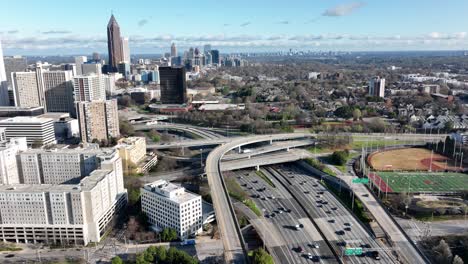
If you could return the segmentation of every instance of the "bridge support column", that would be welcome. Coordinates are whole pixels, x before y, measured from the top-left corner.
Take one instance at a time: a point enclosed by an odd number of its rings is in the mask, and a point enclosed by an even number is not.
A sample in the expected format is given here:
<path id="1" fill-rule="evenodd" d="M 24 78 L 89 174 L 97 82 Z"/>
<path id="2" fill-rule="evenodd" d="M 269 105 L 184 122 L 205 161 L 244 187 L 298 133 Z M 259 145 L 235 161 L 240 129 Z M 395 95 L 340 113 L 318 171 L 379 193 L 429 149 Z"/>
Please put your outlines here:
<path id="1" fill-rule="evenodd" d="M 274 144 L 273 143 L 273 140 L 271 138 L 270 140 L 270 145 Z"/>
<path id="2" fill-rule="evenodd" d="M 182 156 L 185 156 L 185 150 L 184 152 L 185 148 L 183 146 L 182 149 Z"/>
<path id="3" fill-rule="evenodd" d="M 240 145 L 238 148 L 238 153 L 241 154 L 242 150 Z"/>
<path id="4" fill-rule="evenodd" d="M 256 171 L 259 171 L 260 170 L 260 166 L 258 165 L 256 165 Z"/>
<path id="5" fill-rule="evenodd" d="M 286 150 L 288 153 L 290 149 L 289 148 L 288 146 L 286 149 Z"/>
<path id="6" fill-rule="evenodd" d="M 248 158 L 249 159 L 252 157 L 249 155 Z"/>

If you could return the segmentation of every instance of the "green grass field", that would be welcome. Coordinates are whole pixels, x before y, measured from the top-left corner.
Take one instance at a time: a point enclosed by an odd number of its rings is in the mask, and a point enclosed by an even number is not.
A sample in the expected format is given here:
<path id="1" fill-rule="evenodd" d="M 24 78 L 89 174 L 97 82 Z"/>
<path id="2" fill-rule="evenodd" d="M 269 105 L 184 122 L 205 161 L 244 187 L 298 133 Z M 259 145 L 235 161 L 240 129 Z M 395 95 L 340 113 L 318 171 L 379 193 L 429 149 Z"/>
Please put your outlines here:
<path id="1" fill-rule="evenodd" d="M 371 174 L 370 178 L 382 191 L 395 192 L 454 192 L 468 190 L 468 175 L 466 174 L 451 172 L 431 172 L 433 173 L 425 172 L 376 172 Z M 371 175 L 376 174 L 377 176 Z"/>

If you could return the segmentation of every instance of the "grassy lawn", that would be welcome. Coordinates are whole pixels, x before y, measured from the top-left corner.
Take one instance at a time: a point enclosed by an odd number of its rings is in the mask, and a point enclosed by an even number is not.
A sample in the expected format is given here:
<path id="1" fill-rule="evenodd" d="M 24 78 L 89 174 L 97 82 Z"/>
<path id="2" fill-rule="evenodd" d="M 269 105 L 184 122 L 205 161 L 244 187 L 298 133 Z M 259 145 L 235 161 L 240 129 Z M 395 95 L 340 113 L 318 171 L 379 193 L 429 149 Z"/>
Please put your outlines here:
<path id="1" fill-rule="evenodd" d="M 270 179 L 261 171 L 256 171 L 256 174 L 267 183 L 271 186 L 271 187 L 276 188 L 276 187 Z"/>
<path id="2" fill-rule="evenodd" d="M 243 203 L 253 211 L 257 216 L 261 216 L 262 214 L 260 210 L 252 200 L 248 199 L 246 200 L 244 200 Z"/>
<path id="3" fill-rule="evenodd" d="M 20 251 L 23 249 L 15 246 L 17 245 L 6 243 L 2 243 L 4 242 L 0 243 L 0 251 Z"/>
<path id="4" fill-rule="evenodd" d="M 380 147 L 379 148 L 387 146 L 393 146 L 400 145 L 413 144 L 414 142 L 415 141 L 401 140 L 396 140 L 398 141 L 392 140 L 377 140 L 373 139 L 375 140 L 369 140 L 367 143 L 367 147 L 369 148 L 373 147 L 374 148 Z M 353 142 L 350 147 L 353 149 L 362 149 L 362 147 L 366 147 L 366 143 L 365 139 L 361 139 L 360 141 L 355 141 L 357 140 L 353 138 Z"/>

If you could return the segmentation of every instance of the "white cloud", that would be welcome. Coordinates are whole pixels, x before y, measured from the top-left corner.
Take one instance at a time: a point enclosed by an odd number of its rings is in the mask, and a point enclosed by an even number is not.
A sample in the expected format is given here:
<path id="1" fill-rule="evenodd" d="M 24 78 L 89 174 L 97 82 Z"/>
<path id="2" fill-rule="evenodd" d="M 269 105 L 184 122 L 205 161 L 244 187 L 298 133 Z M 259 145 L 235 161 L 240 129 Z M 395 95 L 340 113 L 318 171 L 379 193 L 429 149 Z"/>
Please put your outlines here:
<path id="1" fill-rule="evenodd" d="M 364 6 L 366 4 L 363 2 L 350 2 L 352 3 L 338 5 L 332 8 L 326 10 L 322 15 L 325 16 L 330 16 L 334 17 L 341 16 L 345 16 L 350 14 L 356 10 Z"/>

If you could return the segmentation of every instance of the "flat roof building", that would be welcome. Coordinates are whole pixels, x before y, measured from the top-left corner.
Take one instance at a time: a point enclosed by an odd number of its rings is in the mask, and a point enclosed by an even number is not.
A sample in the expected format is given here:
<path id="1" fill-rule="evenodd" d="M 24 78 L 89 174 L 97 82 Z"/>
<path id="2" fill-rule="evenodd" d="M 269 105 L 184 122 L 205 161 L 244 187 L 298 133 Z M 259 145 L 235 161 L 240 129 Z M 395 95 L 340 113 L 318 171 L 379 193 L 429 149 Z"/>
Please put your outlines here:
<path id="1" fill-rule="evenodd" d="M 116 138 L 120 136 L 117 102 L 114 98 L 113 100 L 82 102 L 77 102 L 76 104 L 77 118 L 79 123 L 80 135 L 82 142 L 91 142 L 94 140 L 109 140 L 112 138 Z"/>
<path id="2" fill-rule="evenodd" d="M 171 228 L 175 230 L 180 238 L 184 239 L 197 234 L 202 230 L 202 223 L 203 219 L 202 212 L 202 201 L 201 196 L 188 192 L 184 188 L 168 182 L 164 180 L 159 180 L 145 185 L 141 189 L 141 206 L 142 210 L 148 218 L 148 222 L 156 229 Z"/>
<path id="3" fill-rule="evenodd" d="M 0 128 L 5 128 L 6 139 L 10 139 L 20 137 L 26 137 L 28 145 L 47 145 L 56 143 L 54 131 L 53 119 L 49 118 L 27 117 L 19 117 L 14 117 L 5 119 L 0 121 Z"/>

